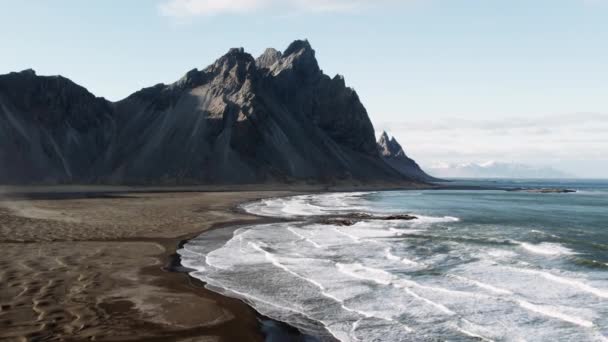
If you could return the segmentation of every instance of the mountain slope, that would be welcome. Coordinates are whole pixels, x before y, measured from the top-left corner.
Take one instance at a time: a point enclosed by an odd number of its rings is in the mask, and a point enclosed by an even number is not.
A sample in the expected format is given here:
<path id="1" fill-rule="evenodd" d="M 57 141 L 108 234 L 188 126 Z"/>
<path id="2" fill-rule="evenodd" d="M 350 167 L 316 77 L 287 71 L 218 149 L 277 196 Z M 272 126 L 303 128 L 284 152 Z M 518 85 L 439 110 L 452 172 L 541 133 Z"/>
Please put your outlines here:
<path id="1" fill-rule="evenodd" d="M 113 109 L 110 103 L 89 93 L 86 89 L 77 85 L 65 78 L 58 76 L 45 77 L 36 75 L 31 69 L 21 72 L 0 76 L 0 181 L 6 183 L 49 182 L 66 182 L 78 179 L 93 172 L 98 165 L 98 159 L 106 150 L 115 136 L 116 132 Z"/>
<path id="2" fill-rule="evenodd" d="M 118 102 L 112 103 L 89 93 L 85 89 L 62 77 L 40 77 L 30 71 L 0 75 L 0 182 L 5 183 L 124 183 L 169 184 L 282 182 L 298 180 L 320 182 L 347 180 L 362 182 L 401 182 L 409 180 L 385 163 L 378 153 L 372 124 L 355 91 L 347 87 L 342 76 L 330 78 L 319 68 L 314 51 L 307 41 L 295 41 L 283 53 L 268 48 L 257 60 L 241 49 L 233 49 L 203 70 L 192 70 L 176 83 L 145 88 Z"/>
<path id="3" fill-rule="evenodd" d="M 383 132 L 377 143 L 380 154 L 387 164 L 388 164 L 404 176 L 413 179 L 426 182 L 439 181 L 439 179 L 433 177 L 424 172 L 418 164 L 412 159 L 407 156 L 401 146 L 394 137 L 390 138 L 386 132 Z"/>

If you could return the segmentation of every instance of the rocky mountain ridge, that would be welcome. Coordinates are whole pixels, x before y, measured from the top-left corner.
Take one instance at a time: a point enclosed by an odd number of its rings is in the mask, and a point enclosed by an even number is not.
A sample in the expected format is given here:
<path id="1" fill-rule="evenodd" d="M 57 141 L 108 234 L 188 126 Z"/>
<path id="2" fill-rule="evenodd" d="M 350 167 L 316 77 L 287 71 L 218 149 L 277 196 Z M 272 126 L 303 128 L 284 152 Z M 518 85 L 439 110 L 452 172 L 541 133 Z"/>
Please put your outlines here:
<path id="1" fill-rule="evenodd" d="M 160 84 L 141 90 L 116 103 L 96 97 L 84 88 L 60 76 L 38 76 L 30 70 L 0 76 L 0 183 L 78 183 L 157 184 L 247 183 L 304 181 L 311 182 L 353 181 L 358 182 L 404 182 L 416 180 L 390 167 L 379 155 L 372 124 L 355 91 L 347 87 L 341 75 L 331 78 L 322 72 L 315 57 L 315 52 L 307 41 L 294 41 L 283 53 L 270 48 L 256 59 L 241 48 L 233 49 L 203 70 L 193 69 L 173 84 Z"/>
<path id="2" fill-rule="evenodd" d="M 381 135 L 377 143 L 380 155 L 385 161 L 388 164 L 400 173 L 416 180 L 424 182 L 430 182 L 439 181 L 441 180 L 426 174 L 414 160 L 408 157 L 402 147 L 393 136 L 390 139 L 385 130 Z"/>

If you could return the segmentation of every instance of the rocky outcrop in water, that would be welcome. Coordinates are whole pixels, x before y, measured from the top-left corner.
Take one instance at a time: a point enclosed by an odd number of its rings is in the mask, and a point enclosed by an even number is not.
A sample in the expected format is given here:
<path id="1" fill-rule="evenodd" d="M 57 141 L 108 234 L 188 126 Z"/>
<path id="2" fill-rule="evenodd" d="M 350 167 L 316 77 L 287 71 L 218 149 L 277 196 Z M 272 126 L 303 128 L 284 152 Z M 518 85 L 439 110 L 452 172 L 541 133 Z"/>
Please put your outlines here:
<path id="1" fill-rule="evenodd" d="M 412 215 L 406 214 L 397 214 L 385 216 L 379 215 L 374 215 L 362 213 L 350 213 L 352 214 L 335 215 L 337 216 L 325 217 L 319 219 L 315 222 L 328 225 L 345 226 L 351 226 L 359 222 L 364 221 L 370 221 L 374 220 L 383 221 L 397 221 L 395 220 L 409 221 L 418 219 L 417 217 Z"/>
<path id="2" fill-rule="evenodd" d="M 283 53 L 268 48 L 257 60 L 241 48 L 233 49 L 203 70 L 193 69 L 172 85 L 161 84 L 140 90 L 123 100 L 114 103 L 94 96 L 82 87 L 61 76 L 37 76 L 32 70 L 0 76 L 0 183 L 89 183 L 168 184 L 287 182 L 296 181 L 327 182 L 341 181 L 401 183 L 421 178 L 409 178 L 386 164 L 378 152 L 372 124 L 355 91 L 347 87 L 342 76 L 330 78 L 319 68 L 314 51 L 307 41 L 295 41 Z"/>
<path id="3" fill-rule="evenodd" d="M 383 132 L 377 143 L 380 154 L 387 164 L 388 164 L 403 175 L 407 177 L 421 181 L 428 182 L 438 181 L 440 180 L 429 175 L 421 169 L 419 165 L 412 159 L 407 156 L 401 146 L 394 137 L 390 138 L 386 132 Z"/>
<path id="4" fill-rule="evenodd" d="M 540 193 L 576 193 L 577 191 L 573 189 L 555 188 L 535 188 L 537 189 L 531 188 L 515 188 L 513 189 L 509 189 L 506 191 L 515 192 L 519 192 Z"/>

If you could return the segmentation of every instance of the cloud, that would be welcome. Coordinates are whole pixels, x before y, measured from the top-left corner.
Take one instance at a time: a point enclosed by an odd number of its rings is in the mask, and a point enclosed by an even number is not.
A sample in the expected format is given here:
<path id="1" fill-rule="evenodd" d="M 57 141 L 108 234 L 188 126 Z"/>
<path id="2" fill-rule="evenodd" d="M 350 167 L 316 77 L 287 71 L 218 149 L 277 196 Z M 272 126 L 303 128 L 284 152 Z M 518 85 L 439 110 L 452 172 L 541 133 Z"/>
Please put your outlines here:
<path id="1" fill-rule="evenodd" d="M 413 119 L 406 122 L 383 122 L 376 125 L 376 129 L 380 132 L 385 129 L 399 140 L 409 155 L 426 167 L 439 163 L 458 163 L 481 162 L 489 160 L 524 163 L 540 166 L 556 166 L 566 165 L 566 171 L 577 174 L 593 176 L 606 175 L 605 165 L 608 160 L 608 114 L 594 113 L 577 113 L 575 114 L 532 117 L 490 118 L 483 120 L 469 120 L 456 118 L 439 120 Z M 598 166 L 594 168 L 578 169 L 573 160 L 582 160 Z"/>
<path id="2" fill-rule="evenodd" d="M 205 15 L 215 15 L 225 13 L 236 13 L 245 12 L 258 9 L 267 6 L 270 0 L 169 0 L 159 4 L 159 10 L 162 15 L 173 17 L 187 17 Z"/>
<path id="3" fill-rule="evenodd" d="M 184 18 L 200 16 L 212 16 L 226 14 L 231 14 L 248 13 L 253 11 L 279 9 L 280 10 L 295 10 L 309 12 L 337 12 L 352 11 L 376 4 L 383 1 L 381 0 L 374 1 L 370 0 L 165 0 L 158 5 L 160 14 L 169 17 Z"/>

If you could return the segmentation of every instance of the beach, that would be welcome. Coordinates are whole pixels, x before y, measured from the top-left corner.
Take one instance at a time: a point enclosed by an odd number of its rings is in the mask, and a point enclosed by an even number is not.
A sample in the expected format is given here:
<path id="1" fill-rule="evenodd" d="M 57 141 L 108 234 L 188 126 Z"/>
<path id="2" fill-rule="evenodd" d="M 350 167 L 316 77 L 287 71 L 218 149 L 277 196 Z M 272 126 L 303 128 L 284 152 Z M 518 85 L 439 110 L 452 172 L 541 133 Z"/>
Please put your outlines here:
<path id="1" fill-rule="evenodd" d="M 0 340 L 117 340 L 202 341 L 237 340 L 258 341 L 263 339 L 255 312 L 241 301 L 221 296 L 202 288 L 203 284 L 191 278 L 185 273 L 170 272 L 168 268 L 179 243 L 215 226 L 254 222 L 262 219 L 234 211 L 236 203 L 266 197 L 290 195 L 290 191 L 155 192 L 114 189 L 101 192 L 94 188 L 82 190 L 37 190 L 28 193 L 4 194 L 0 207 L 0 306 Z"/>
<path id="2" fill-rule="evenodd" d="M 141 188 L 105 187 L 3 188 L 0 200 L 0 341 L 68 341 L 242 341 L 299 340 L 298 331 L 310 336 L 347 341 L 379 337 L 386 341 L 417 340 L 422 336 L 493 339 L 534 334 L 541 340 L 555 340 L 560 335 L 574 336 L 581 340 L 600 340 L 605 336 L 606 260 L 606 237 L 600 228 L 605 220 L 605 183 L 571 183 L 568 187 L 578 189 L 576 194 L 548 194 L 499 190 L 371 191 L 367 188 L 297 186 L 254 188 Z M 531 199 L 549 215 L 541 220 L 526 205 Z M 575 215 L 568 209 L 575 203 L 579 209 Z M 539 287 L 553 289 L 542 293 L 533 290 Z M 535 322 L 509 326 L 510 322 Z M 578 236 L 592 236 L 592 243 Z M 247 298 L 246 303 L 230 297 Z"/>
<path id="3" fill-rule="evenodd" d="M 242 301 L 220 295 L 204 288 L 205 284 L 189 276 L 180 266 L 177 251 L 181 244 L 210 229 L 276 221 L 249 214 L 237 208 L 239 204 L 264 198 L 280 197 L 313 192 L 369 189 L 369 186 L 337 185 L 331 186 L 266 184 L 262 185 L 162 187 L 88 186 L 48 186 L 0 187 L 0 327 L 0 341 L 45 340 L 154 341 L 261 341 L 268 332 L 268 322 L 260 324 L 260 315 Z M 395 188 L 396 184 L 378 184 L 375 188 Z"/>

